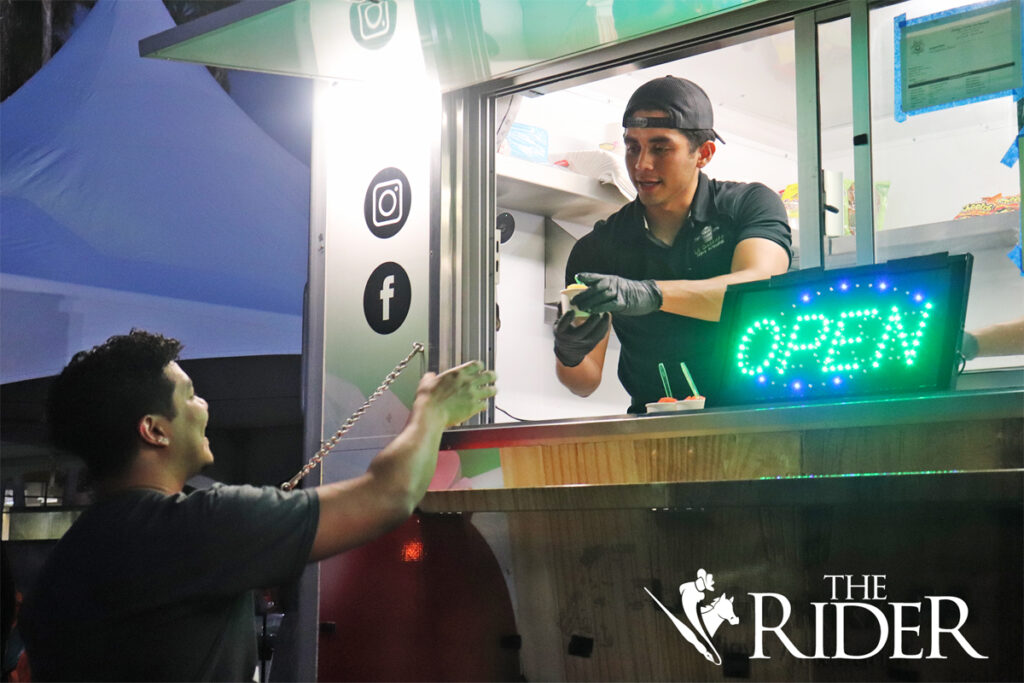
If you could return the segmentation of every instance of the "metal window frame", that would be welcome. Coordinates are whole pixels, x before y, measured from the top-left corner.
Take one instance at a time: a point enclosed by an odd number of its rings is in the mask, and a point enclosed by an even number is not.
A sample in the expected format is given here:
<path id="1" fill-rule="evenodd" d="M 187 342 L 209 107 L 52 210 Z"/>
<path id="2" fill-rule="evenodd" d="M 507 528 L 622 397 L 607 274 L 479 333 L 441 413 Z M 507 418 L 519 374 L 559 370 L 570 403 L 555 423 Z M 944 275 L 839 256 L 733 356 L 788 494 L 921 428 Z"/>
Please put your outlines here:
<path id="1" fill-rule="evenodd" d="M 850 2 L 851 36 L 852 87 L 855 202 L 856 212 L 856 265 L 875 264 L 874 204 L 872 156 L 872 119 L 870 89 L 870 8 L 868 2 Z"/>
<path id="2" fill-rule="evenodd" d="M 830 0 L 813 3 L 765 3 L 622 43 L 543 64 L 444 96 L 441 171 L 441 209 L 437 290 L 440 302 L 438 320 L 439 334 L 437 360 L 443 368 L 477 357 L 493 367 L 495 338 L 494 226 L 496 214 L 496 181 L 494 163 L 494 103 L 497 98 L 515 93 L 542 94 L 727 46 L 777 31 L 786 23 L 793 22 L 797 56 L 798 179 L 801 187 L 801 214 L 816 217 L 803 223 L 800 239 L 800 268 L 824 266 L 824 205 L 822 194 L 818 76 L 817 25 L 851 15 L 860 4 L 866 16 L 867 4 L 860 0 Z M 493 407 L 484 418 L 493 422 Z M 870 101 L 866 109 L 870 126 Z M 869 88 L 867 77 L 860 87 Z"/>
<path id="3" fill-rule="evenodd" d="M 799 264 L 801 269 L 822 267 L 824 263 L 824 207 L 822 167 L 818 47 L 818 20 L 814 11 L 801 13 L 794 18 L 794 31 L 796 70 L 797 118 L 797 146 L 799 206 L 801 220 L 799 238 Z"/>

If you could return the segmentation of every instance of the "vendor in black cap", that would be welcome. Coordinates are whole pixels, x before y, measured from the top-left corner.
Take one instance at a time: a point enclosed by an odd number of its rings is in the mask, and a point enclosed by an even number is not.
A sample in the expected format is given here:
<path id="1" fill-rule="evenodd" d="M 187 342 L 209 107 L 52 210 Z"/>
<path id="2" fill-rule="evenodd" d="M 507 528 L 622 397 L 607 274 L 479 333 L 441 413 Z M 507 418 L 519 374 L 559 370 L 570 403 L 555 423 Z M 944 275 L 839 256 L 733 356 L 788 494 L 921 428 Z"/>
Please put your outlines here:
<path id="1" fill-rule="evenodd" d="M 672 377 L 672 386 L 687 387 L 679 363 L 684 360 L 708 406 L 714 405 L 716 378 L 710 367 L 725 289 L 728 285 L 768 278 L 787 271 L 791 258 L 791 235 L 784 207 L 777 193 L 762 184 L 711 180 L 701 171 L 713 158 L 720 138 L 714 130 L 712 106 L 704 90 L 689 80 L 668 76 L 644 83 L 630 98 L 623 117 L 626 166 L 638 198 L 598 224 L 573 247 L 565 271 L 566 284 L 577 281 L 589 287 L 572 301 L 577 308 L 593 313 L 581 324 L 569 310 L 554 324 L 556 369 L 559 380 L 575 394 L 588 397 L 601 383 L 610 325 L 614 327 L 622 346 L 617 375 L 631 396 L 630 413 L 645 413 L 645 405 L 665 395 L 657 364 L 663 363 Z"/>

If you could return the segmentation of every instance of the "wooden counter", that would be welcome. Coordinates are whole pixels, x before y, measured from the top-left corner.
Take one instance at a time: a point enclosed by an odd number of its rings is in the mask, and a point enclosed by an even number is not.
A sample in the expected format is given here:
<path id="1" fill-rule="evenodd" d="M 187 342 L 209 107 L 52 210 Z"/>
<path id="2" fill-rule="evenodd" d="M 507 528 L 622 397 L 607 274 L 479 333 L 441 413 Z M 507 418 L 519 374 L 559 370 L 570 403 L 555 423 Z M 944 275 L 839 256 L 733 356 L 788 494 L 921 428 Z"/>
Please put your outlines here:
<path id="1" fill-rule="evenodd" d="M 689 413 L 543 423 L 522 423 L 460 429 L 446 433 L 441 447 L 462 451 L 486 448 L 499 448 L 505 489 L 574 484 L 642 484 L 656 482 L 731 481 L 793 476 L 904 472 L 998 470 L 1024 467 L 1024 389 L 1003 389 L 991 391 L 949 392 L 815 404 L 709 410 Z M 447 493 L 430 493 L 425 506 L 440 505 Z"/>
<path id="2" fill-rule="evenodd" d="M 1024 550 L 1024 390 L 1013 388 L 802 405 L 710 410 L 701 413 L 475 427 L 448 431 L 443 446 L 463 453 L 498 448 L 504 482 L 503 489 L 429 492 L 420 507 L 429 517 L 466 516 L 485 537 L 505 577 L 521 642 L 519 658 L 525 680 L 1020 680 L 1024 674 L 1020 643 L 1024 638 L 1022 581 Z M 886 616 L 887 640 L 875 656 L 838 658 L 834 607 L 822 608 L 833 621 L 822 626 L 824 657 L 813 657 L 817 635 L 813 603 L 833 603 L 825 575 L 884 576 L 886 599 L 872 603 Z M 682 635 L 649 595 L 657 597 L 677 620 L 685 621 L 678 590 L 703 568 L 717 581 L 705 602 L 725 592 L 739 623 L 724 623 L 712 639 L 721 663 L 708 662 Z M 927 596 L 957 596 L 969 609 L 959 632 L 985 659 L 972 658 L 948 632 L 940 638 L 941 658 L 927 658 L 932 624 L 954 628 L 959 615 L 918 613 L 902 624 L 903 651 L 921 657 L 894 658 L 892 603 L 931 605 Z M 882 628 L 863 609 L 843 620 L 843 646 L 848 655 L 870 654 Z M 795 656 L 768 628 L 788 618 L 777 599 L 761 614 L 755 593 L 783 596 L 792 607 L 783 632 L 806 657 Z M 755 657 L 762 644 L 767 658 Z"/>

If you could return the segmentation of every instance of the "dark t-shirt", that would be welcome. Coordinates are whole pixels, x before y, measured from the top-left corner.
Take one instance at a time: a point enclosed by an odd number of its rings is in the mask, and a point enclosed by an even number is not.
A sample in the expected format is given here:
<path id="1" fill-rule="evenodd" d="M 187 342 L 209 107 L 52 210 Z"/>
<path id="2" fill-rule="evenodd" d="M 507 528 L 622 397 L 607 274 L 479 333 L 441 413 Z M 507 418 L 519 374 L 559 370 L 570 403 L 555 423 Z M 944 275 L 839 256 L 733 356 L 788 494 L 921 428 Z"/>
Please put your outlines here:
<path id="1" fill-rule="evenodd" d="M 34 680 L 87 681 L 228 681 L 251 680 L 257 664 L 252 589 L 274 586 L 296 578 L 307 563 L 319 517 L 318 497 L 310 490 L 285 492 L 269 487 L 220 486 L 170 497 L 154 490 L 130 490 L 102 499 L 87 509 L 53 549 L 24 608 L 21 621 Z"/>
<path id="2" fill-rule="evenodd" d="M 672 247 L 651 236 L 645 226 L 643 205 L 636 199 L 605 220 L 600 222 L 573 247 L 566 265 L 565 281 L 568 285 L 580 271 L 610 274 L 636 280 L 700 280 L 730 273 L 733 253 L 740 240 L 762 237 L 778 243 L 791 256 L 791 234 L 785 209 L 777 193 L 760 183 L 741 183 L 712 180 L 701 173 L 688 217 Z M 629 412 L 644 413 L 646 403 L 656 401 L 665 394 L 657 365 L 664 362 L 674 395 L 679 399 L 690 393 L 679 363 L 685 361 L 701 394 L 707 397 L 707 406 L 714 405 L 719 373 L 712 367 L 718 324 L 659 311 L 643 316 L 613 315 L 613 326 L 622 346 L 617 375 L 633 400 Z"/>

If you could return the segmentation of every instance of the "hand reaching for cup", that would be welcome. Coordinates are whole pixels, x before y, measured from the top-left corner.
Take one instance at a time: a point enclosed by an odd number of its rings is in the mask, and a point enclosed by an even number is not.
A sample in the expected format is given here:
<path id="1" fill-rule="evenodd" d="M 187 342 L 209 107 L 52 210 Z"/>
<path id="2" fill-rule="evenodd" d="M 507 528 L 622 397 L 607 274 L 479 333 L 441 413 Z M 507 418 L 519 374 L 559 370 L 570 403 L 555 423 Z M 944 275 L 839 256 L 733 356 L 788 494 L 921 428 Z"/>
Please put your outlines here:
<path id="1" fill-rule="evenodd" d="M 471 361 L 439 373 L 426 373 L 418 384 L 416 402 L 422 401 L 427 409 L 440 411 L 445 426 L 452 426 L 462 422 L 485 409 L 488 399 L 496 395 L 496 374 L 491 370 L 487 370 L 481 361 Z"/>

